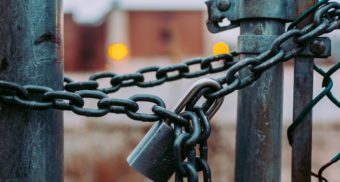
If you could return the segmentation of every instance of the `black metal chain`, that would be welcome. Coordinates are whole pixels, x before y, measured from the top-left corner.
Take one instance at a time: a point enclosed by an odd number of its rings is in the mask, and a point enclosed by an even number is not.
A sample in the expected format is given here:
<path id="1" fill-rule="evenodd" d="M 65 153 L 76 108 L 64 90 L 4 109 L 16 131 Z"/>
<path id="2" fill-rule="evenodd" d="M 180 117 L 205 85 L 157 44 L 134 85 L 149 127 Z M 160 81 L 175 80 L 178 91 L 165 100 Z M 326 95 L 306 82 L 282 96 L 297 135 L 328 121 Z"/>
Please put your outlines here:
<path id="1" fill-rule="evenodd" d="M 80 90 L 97 90 L 106 93 L 112 93 L 117 91 L 123 87 L 137 86 L 143 88 L 152 87 L 160 85 L 164 83 L 181 79 L 186 78 L 194 78 L 209 74 L 221 72 L 226 70 L 236 63 L 233 58 L 237 53 L 234 52 L 230 54 L 224 54 L 202 58 L 197 58 L 178 64 L 163 67 L 155 66 L 146 67 L 139 70 L 134 73 L 125 74 L 119 75 L 114 73 L 108 72 L 100 72 L 95 74 L 90 77 L 88 81 L 75 82 L 69 78 L 65 78 L 65 83 L 66 83 L 64 87 L 66 91 L 73 92 Z M 100 79 L 110 79 L 111 87 L 105 88 L 100 88 L 98 81 Z M 150 73 L 154 75 L 155 79 L 153 80 L 146 80 L 145 74 L 150 74 Z M 199 70 L 192 71 L 194 66 L 199 67 Z M 214 66 L 213 64 L 217 64 L 219 66 Z"/>
<path id="2" fill-rule="evenodd" d="M 182 117 L 186 118 L 191 121 L 192 125 L 187 126 L 175 125 L 174 130 L 176 138 L 175 140 L 174 147 L 175 158 L 177 159 L 177 169 L 175 177 L 175 182 L 183 182 L 183 178 L 188 178 L 188 181 L 194 182 L 198 182 L 198 172 L 202 171 L 204 182 L 211 182 L 211 173 L 210 168 L 208 162 L 208 148 L 207 141 L 210 135 L 211 128 L 210 123 L 202 107 L 195 107 L 193 111 L 186 111 L 180 114 Z M 196 151 L 199 151 L 199 155 L 198 156 Z M 198 149 L 196 150 L 196 146 Z"/>
<path id="3" fill-rule="evenodd" d="M 225 76 L 217 79 L 220 83 L 225 85 L 225 87 L 205 95 L 209 99 L 215 99 L 226 95 L 238 89 L 241 89 L 255 81 L 266 70 L 277 64 L 288 60 L 296 56 L 300 53 L 310 40 L 324 34 L 339 28 L 340 22 L 339 18 L 340 12 L 340 4 L 335 2 L 331 2 L 320 8 L 315 14 L 313 23 L 302 29 L 292 29 L 281 35 L 276 39 L 269 50 L 253 58 L 247 58 L 237 62 L 233 60 L 237 54 L 235 53 L 190 60 L 184 63 L 163 67 L 148 67 L 141 69 L 134 73 L 119 75 L 107 72 L 101 73 L 97 73 L 91 76 L 88 81 L 75 82 L 69 78 L 65 78 L 65 91 L 57 91 L 43 86 L 31 85 L 22 86 L 16 83 L 8 81 L 0 80 L 0 101 L 5 103 L 12 104 L 31 109 L 47 109 L 51 108 L 74 111 L 86 116 L 101 116 L 110 112 L 115 113 L 132 113 L 138 111 L 138 106 L 137 101 L 142 101 L 153 102 L 160 107 L 165 105 L 159 98 L 147 95 L 143 96 L 138 95 L 127 99 L 120 99 L 108 98 L 107 94 L 117 91 L 122 87 L 134 86 L 143 87 L 153 87 L 169 81 L 173 81 L 183 78 L 192 78 L 197 77 L 211 73 L 226 71 Z M 98 98 L 98 109 L 87 109 L 81 108 L 84 104 L 84 98 Z M 110 78 L 112 87 L 106 88 L 99 88 L 98 79 Z M 154 72 L 156 80 L 146 81 L 144 74 Z M 249 74 L 241 79 L 238 74 L 241 69 L 249 69 Z M 194 65 L 200 65 L 200 70 L 196 71 L 190 71 L 190 67 Z M 214 67 L 211 63 L 221 61 L 223 65 L 219 67 Z M 178 74 L 169 76 L 169 73 L 178 71 Z M 292 48 L 289 40 L 293 40 L 294 45 Z"/>
<path id="4" fill-rule="evenodd" d="M 165 82 L 177 80 L 183 78 L 192 78 L 197 77 L 211 73 L 226 71 L 225 76 L 217 79 L 218 82 L 224 86 L 220 89 L 207 91 L 204 95 L 208 101 L 212 102 L 218 98 L 223 97 L 256 81 L 261 75 L 265 71 L 278 63 L 286 61 L 298 55 L 311 40 L 325 33 L 331 32 L 339 27 L 340 4 L 335 2 L 331 2 L 320 8 L 315 14 L 313 23 L 302 29 L 292 29 L 279 36 L 273 43 L 269 50 L 255 57 L 243 59 L 236 62 L 233 58 L 238 55 L 235 53 L 190 60 L 184 63 L 163 67 L 148 67 L 141 69 L 134 73 L 119 75 L 107 72 L 101 73 L 97 73 L 90 77 L 88 81 L 75 82 L 68 78 L 65 78 L 65 91 L 57 91 L 43 86 L 31 85 L 22 86 L 16 83 L 8 81 L 0 80 L 0 102 L 10 105 L 14 105 L 29 109 L 34 109 L 38 110 L 47 109 L 51 109 L 70 110 L 77 114 L 92 117 L 99 117 L 110 113 L 125 114 L 132 119 L 142 121 L 157 121 L 161 119 L 172 119 L 172 121 L 180 123 L 187 120 L 167 109 L 162 99 L 154 95 L 140 94 L 134 95 L 127 99 L 110 98 L 108 94 L 116 91 L 123 87 L 133 86 L 144 87 L 151 87 L 159 85 Z M 150 102 L 154 104 L 150 113 L 138 113 L 139 107 L 138 102 Z M 85 98 L 98 99 L 97 108 L 84 108 Z M 98 79 L 109 78 L 112 87 L 106 88 L 99 88 Z M 146 81 L 144 74 L 154 72 L 156 80 Z M 244 69 L 248 69 L 248 75 L 241 78 L 238 73 Z M 190 72 L 190 68 L 195 65 L 200 65 L 200 70 Z M 213 62 L 221 62 L 222 66 L 213 66 Z M 169 73 L 178 72 L 174 75 Z"/>
<path id="5" fill-rule="evenodd" d="M 88 81 L 75 82 L 69 78 L 65 78 L 65 91 L 54 90 L 47 87 L 35 85 L 21 85 L 10 81 L 0 80 L 0 102 L 11 106 L 37 110 L 53 109 L 68 110 L 72 111 L 76 114 L 93 117 L 99 117 L 109 113 L 126 114 L 129 118 L 141 121 L 152 122 L 162 120 L 169 120 L 175 124 L 176 128 L 176 144 L 179 146 L 185 145 L 187 149 L 188 153 L 186 162 L 181 149 L 177 151 L 178 166 L 177 179 L 188 176 L 191 181 L 196 181 L 197 173 L 197 169 L 202 170 L 205 175 L 205 179 L 210 180 L 210 171 L 206 159 L 207 154 L 206 143 L 206 139 L 201 139 L 196 137 L 197 130 L 200 136 L 204 134 L 207 128 L 203 129 L 199 127 L 204 125 L 204 116 L 211 104 L 217 99 L 225 96 L 235 91 L 243 88 L 256 81 L 261 75 L 265 71 L 277 64 L 288 60 L 299 55 L 299 54 L 311 40 L 323 34 L 328 33 L 336 29 L 340 28 L 340 4 L 335 2 L 331 2 L 326 4 L 316 11 L 313 23 L 301 29 L 292 29 L 279 36 L 273 43 L 270 49 L 255 57 L 243 59 L 236 62 L 233 58 L 238 55 L 236 53 L 213 56 L 205 58 L 191 60 L 184 63 L 163 67 L 148 67 L 141 69 L 134 73 L 120 75 L 113 73 L 106 72 L 102 73 L 97 73 L 90 77 Z M 107 94 L 115 92 L 123 87 L 135 86 L 142 87 L 153 87 L 171 81 L 178 80 L 184 78 L 192 78 L 216 72 L 226 71 L 225 76 L 217 79 L 217 81 L 224 86 L 217 90 L 207 88 L 190 104 L 188 111 L 178 114 L 167 109 L 163 100 L 155 95 L 141 94 L 137 94 L 125 99 L 110 98 Z M 139 112 L 139 102 L 146 102 L 153 103 L 152 111 L 148 113 L 143 113 Z M 98 99 L 96 108 L 84 108 L 86 98 Z M 202 105 L 201 109 L 194 109 L 195 103 L 202 95 L 208 101 Z M 99 86 L 98 80 L 110 78 L 111 87 L 103 88 Z M 154 73 L 156 79 L 152 80 L 145 80 L 145 74 Z M 197 158 L 195 147 L 199 145 L 201 157 Z M 246 76 L 240 77 L 240 71 L 245 69 L 248 70 Z M 200 69 L 196 71 L 191 70 L 195 65 L 199 65 Z M 222 65 L 217 67 L 212 64 L 220 61 Z M 193 126 L 188 126 L 188 123 L 193 123 Z"/>

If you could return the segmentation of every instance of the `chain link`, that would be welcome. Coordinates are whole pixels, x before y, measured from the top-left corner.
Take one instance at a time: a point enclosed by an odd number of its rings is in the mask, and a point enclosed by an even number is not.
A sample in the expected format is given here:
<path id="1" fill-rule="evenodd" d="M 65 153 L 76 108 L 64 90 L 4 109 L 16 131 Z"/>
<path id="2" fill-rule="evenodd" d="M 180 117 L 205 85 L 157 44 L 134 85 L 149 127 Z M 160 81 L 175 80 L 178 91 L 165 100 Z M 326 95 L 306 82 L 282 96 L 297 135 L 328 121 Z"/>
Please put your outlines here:
<path id="1" fill-rule="evenodd" d="M 197 58 L 187 61 L 183 63 L 162 67 L 154 66 L 142 68 L 134 73 L 131 73 L 119 75 L 114 73 L 108 72 L 102 72 L 96 73 L 90 77 L 88 81 L 84 81 L 76 82 L 69 78 L 64 79 L 65 84 L 64 87 L 66 91 L 70 92 L 74 92 L 80 90 L 97 90 L 108 94 L 113 93 L 124 87 L 137 86 L 143 88 L 152 87 L 160 85 L 164 83 L 181 79 L 186 78 L 194 78 L 209 74 L 220 72 L 226 70 L 236 63 L 233 58 L 233 54 L 224 54 L 202 58 Z M 110 79 L 110 85 L 113 87 L 103 88 L 99 88 L 99 79 Z M 155 79 L 147 81 L 145 75 L 148 74 L 153 73 Z M 199 66 L 199 70 L 191 70 L 195 65 Z M 220 65 L 218 66 L 213 66 L 213 63 Z"/>
<path id="2" fill-rule="evenodd" d="M 237 62 L 233 58 L 238 54 L 234 53 L 193 59 L 183 63 L 162 67 L 155 66 L 143 68 L 133 73 L 119 75 L 114 73 L 106 72 L 97 73 L 93 75 L 86 81 L 76 82 L 69 78 L 64 79 L 65 84 L 64 87 L 65 91 L 54 91 L 49 88 L 36 86 L 22 86 L 16 83 L 0 80 L 0 101 L 10 104 L 18 105 L 30 109 L 47 109 L 51 108 L 65 110 L 71 110 L 77 114 L 86 116 L 97 117 L 110 113 L 124 114 L 133 119 L 143 121 L 154 121 L 168 117 L 173 119 L 180 123 L 185 120 L 178 115 L 170 114 L 171 111 L 164 109 L 165 105 L 161 99 L 153 95 L 137 95 L 133 96 L 128 99 L 115 99 L 109 100 L 108 94 L 115 92 L 124 87 L 138 86 L 143 88 L 148 87 L 153 87 L 168 82 L 184 78 L 193 78 L 208 74 L 225 71 L 225 76 L 217 79 L 219 83 L 223 85 L 221 89 L 210 91 L 203 96 L 212 101 L 245 87 L 257 80 L 261 75 L 265 71 L 277 64 L 288 60 L 298 55 L 311 40 L 325 33 L 331 32 L 335 29 L 339 28 L 340 23 L 339 16 L 340 12 L 339 7 L 339 3 L 332 2 L 324 5 L 315 13 L 314 22 L 302 29 L 291 29 L 278 37 L 272 44 L 270 49 L 255 57 L 243 59 Z M 138 102 L 153 102 L 152 113 L 138 113 Z M 98 99 L 97 108 L 83 108 L 86 98 Z M 110 79 L 111 87 L 101 88 L 99 82 L 100 79 Z M 145 75 L 153 73 L 155 80 L 147 80 Z M 246 76 L 240 77 L 240 70 L 248 69 Z M 196 65 L 200 66 L 199 70 L 194 71 L 190 70 Z M 215 62 L 221 64 L 218 66 L 212 66 Z"/>
<path id="3" fill-rule="evenodd" d="M 86 81 L 76 82 L 69 78 L 65 78 L 64 91 L 54 90 L 45 86 L 29 85 L 23 86 L 10 81 L 0 80 L 0 102 L 13 106 L 18 106 L 29 109 L 40 110 L 52 109 L 69 110 L 80 115 L 94 117 L 99 117 L 109 113 L 126 114 L 129 118 L 145 122 L 152 122 L 160 120 L 168 120 L 174 123 L 176 136 L 175 149 L 178 170 L 176 174 L 176 181 L 182 181 L 184 177 L 188 177 L 189 181 L 198 181 L 198 171 L 203 171 L 204 181 L 211 181 L 211 176 L 207 158 L 208 154 L 207 145 L 207 139 L 210 134 L 210 125 L 206 117 L 206 113 L 213 102 L 220 98 L 245 87 L 257 80 L 261 74 L 275 65 L 286 61 L 299 55 L 309 42 L 321 35 L 340 28 L 340 3 L 330 2 L 321 7 L 316 11 L 313 23 L 301 29 L 291 29 L 278 37 L 272 44 L 270 49 L 255 57 L 243 59 L 239 61 L 233 60 L 237 53 L 226 54 L 202 58 L 193 59 L 183 63 L 162 67 L 155 66 L 143 68 L 133 73 L 119 75 L 114 73 L 104 72 L 94 74 Z M 164 83 L 185 78 L 192 78 L 224 71 L 226 75 L 216 80 L 223 86 L 219 89 L 207 89 L 194 100 L 204 97 L 208 101 L 198 108 L 193 103 L 183 112 L 178 114 L 167 109 L 163 100 L 155 95 L 141 94 L 134 95 L 127 99 L 110 98 L 108 94 L 115 92 L 122 88 L 134 86 L 144 88 L 157 86 Z M 147 102 L 153 105 L 150 113 L 139 113 L 139 102 Z M 89 98 L 98 100 L 96 108 L 84 108 L 85 101 Z M 110 87 L 102 88 L 99 83 L 99 79 L 110 79 Z M 147 80 L 145 75 L 150 73 L 155 76 L 153 80 Z M 240 72 L 246 68 L 247 75 L 241 77 Z M 196 155 L 196 146 L 200 154 L 198 158 Z M 199 70 L 193 71 L 194 66 L 199 66 Z M 214 65 L 220 63 L 219 67 Z"/>
<path id="4" fill-rule="evenodd" d="M 211 173 L 210 168 L 207 161 L 208 159 L 208 150 L 207 141 L 210 135 L 211 127 L 207 117 L 202 107 L 196 107 L 191 111 L 186 111 L 180 114 L 181 116 L 190 120 L 192 124 L 188 126 L 183 127 L 182 125 L 175 124 L 174 130 L 176 138 L 174 144 L 174 149 L 175 157 L 177 160 L 177 164 L 176 181 L 182 182 L 184 178 L 188 178 L 188 181 L 194 182 L 198 182 L 198 172 L 202 172 L 204 181 L 209 182 L 211 181 Z M 200 154 L 198 156 L 196 151 Z"/>

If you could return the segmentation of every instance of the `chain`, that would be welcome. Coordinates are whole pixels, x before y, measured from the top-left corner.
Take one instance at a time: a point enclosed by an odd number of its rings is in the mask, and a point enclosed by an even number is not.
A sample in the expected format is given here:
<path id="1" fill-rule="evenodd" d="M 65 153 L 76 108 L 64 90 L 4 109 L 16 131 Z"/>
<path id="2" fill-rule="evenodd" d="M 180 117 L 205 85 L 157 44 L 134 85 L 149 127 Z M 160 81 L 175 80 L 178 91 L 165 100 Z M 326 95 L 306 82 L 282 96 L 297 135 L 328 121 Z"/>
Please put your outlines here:
<path id="1" fill-rule="evenodd" d="M 135 95 L 127 99 L 123 99 L 109 98 L 108 94 L 118 91 L 121 88 L 135 85 L 143 88 L 156 86 L 169 81 L 177 80 L 183 78 L 193 78 L 208 74 L 224 71 L 234 65 L 233 56 L 236 53 L 228 54 L 193 59 L 184 63 L 163 67 L 157 67 L 155 66 L 143 68 L 134 73 L 124 74 L 120 75 L 108 72 L 103 72 L 97 73 L 91 76 L 88 81 L 75 82 L 71 79 L 66 77 L 64 80 L 65 84 L 64 87 L 65 91 L 54 91 L 53 89 L 42 86 L 34 85 L 30 85 L 22 86 L 16 83 L 0 80 L 0 101 L 9 105 L 15 105 L 30 109 L 40 110 L 53 108 L 63 110 L 69 110 L 80 115 L 92 117 L 99 117 L 110 113 L 125 114 L 132 119 L 142 121 L 157 121 L 161 119 L 172 119 L 176 118 L 174 122 L 177 121 L 183 123 L 184 119 L 175 114 L 170 111 L 165 109 L 165 105 L 162 99 L 154 95 L 140 94 Z M 155 114 L 138 113 L 139 106 L 137 102 L 150 102 L 155 104 L 152 110 Z M 86 98 L 98 99 L 97 108 L 83 108 Z M 98 80 L 110 78 L 111 87 L 105 88 L 99 88 Z M 149 81 L 145 81 L 145 73 L 154 72 L 156 79 Z M 200 69 L 196 71 L 190 71 L 192 66 L 199 65 Z M 220 66 L 213 66 L 214 63 L 221 63 Z M 173 72 L 179 72 L 175 75 L 169 75 Z"/>
<path id="2" fill-rule="evenodd" d="M 80 115 L 92 117 L 98 117 L 103 116 L 109 113 L 125 114 L 131 119 L 148 122 L 152 122 L 162 120 L 170 120 L 176 127 L 176 139 L 178 166 L 177 179 L 184 177 L 189 177 L 190 181 L 195 181 L 197 174 L 196 169 L 202 170 L 204 174 L 206 181 L 210 181 L 210 171 L 207 161 L 206 138 L 201 136 L 191 139 L 195 132 L 200 131 L 200 135 L 211 126 L 204 129 L 197 127 L 205 124 L 195 122 L 204 122 L 204 116 L 212 104 L 217 99 L 225 96 L 235 91 L 243 88 L 255 82 L 261 75 L 261 74 L 275 65 L 286 61 L 299 55 L 309 42 L 320 35 L 331 32 L 336 29 L 340 28 L 340 4 L 335 2 L 327 2 L 315 12 L 313 23 L 301 29 L 291 29 L 279 36 L 272 44 L 270 49 L 255 57 L 247 58 L 237 61 L 233 59 L 238 55 L 234 53 L 195 59 L 179 64 L 163 67 L 152 66 L 141 69 L 134 73 L 124 74 L 120 75 L 108 72 L 98 73 L 91 76 L 88 81 L 75 82 L 69 78 L 65 78 L 64 91 L 56 90 L 43 86 L 33 85 L 22 85 L 10 81 L 0 80 L 0 102 L 17 108 L 17 106 L 28 109 L 41 110 L 51 109 L 68 110 Z M 108 94 L 118 91 L 120 88 L 134 86 L 143 87 L 152 87 L 160 85 L 164 83 L 185 78 L 192 78 L 224 71 L 225 75 L 216 80 L 223 86 L 219 89 L 213 89 L 209 87 L 205 89 L 192 101 L 187 106 L 188 111 L 178 114 L 167 109 L 163 100 L 155 95 L 143 94 L 137 94 L 126 99 L 110 98 Z M 149 113 L 143 113 L 139 112 L 139 102 L 147 102 L 153 104 L 152 109 Z M 84 108 L 86 98 L 98 99 L 96 108 Z M 111 86 L 107 88 L 101 88 L 97 80 L 109 78 Z M 201 97 L 205 97 L 206 101 L 199 110 L 195 108 L 196 103 Z M 188 153 L 186 162 L 184 162 L 182 147 L 184 142 Z M 152 80 L 146 80 L 145 74 L 154 73 L 156 79 Z M 247 75 L 240 77 L 240 70 L 247 70 Z M 196 146 L 199 146 L 200 158 L 196 157 Z M 201 68 L 196 71 L 191 71 L 196 64 Z M 212 64 L 220 61 L 222 65 L 217 67 Z M 194 123 L 191 127 L 189 123 Z"/>
<path id="3" fill-rule="evenodd" d="M 181 125 L 174 122 L 174 134 L 175 138 L 174 143 L 174 152 L 177 165 L 177 169 L 175 177 L 175 181 L 182 182 L 184 178 L 188 178 L 188 181 L 197 182 L 198 180 L 198 172 L 202 171 L 203 175 L 204 181 L 211 181 L 211 174 L 209 165 L 207 161 L 208 159 L 208 148 L 207 141 L 211 132 L 210 120 L 223 103 L 224 98 L 220 98 L 213 102 L 207 111 L 204 110 L 205 104 L 199 106 L 191 105 L 191 102 L 196 102 L 198 98 L 202 96 L 205 91 L 207 86 L 211 86 L 215 89 L 219 89 L 221 85 L 212 79 L 205 78 L 198 81 L 191 87 L 187 93 L 177 105 L 174 111 L 191 122 L 186 125 Z M 186 111 L 181 112 L 186 106 Z M 199 151 L 199 155 L 197 155 L 197 151 Z"/>
<path id="4" fill-rule="evenodd" d="M 182 182 L 185 177 L 187 177 L 188 181 L 192 181 L 194 182 L 198 181 L 198 172 L 202 171 L 204 181 L 211 181 L 211 173 L 209 165 L 207 161 L 208 159 L 208 150 L 207 141 L 210 135 L 211 127 L 207 117 L 202 107 L 195 107 L 193 111 L 186 111 L 180 114 L 182 117 L 186 118 L 191 121 L 192 125 L 184 127 L 179 125 L 175 125 L 174 130 L 176 138 L 174 144 L 174 151 L 175 157 L 177 161 L 177 171 L 175 177 L 175 182 Z M 196 151 L 199 151 L 199 156 L 197 156 Z M 197 145 L 198 149 L 196 150 Z"/>
<path id="5" fill-rule="evenodd" d="M 232 57 L 237 54 L 234 52 L 230 54 L 224 54 L 202 58 L 196 58 L 179 64 L 175 64 L 168 66 L 162 67 L 156 66 L 146 67 L 139 70 L 134 73 L 125 74 L 119 75 L 114 73 L 108 72 L 100 72 L 95 74 L 90 77 L 88 81 L 75 82 L 69 78 L 65 78 L 64 80 L 66 83 L 64 87 L 66 91 L 73 92 L 80 90 L 97 90 L 106 93 L 112 93 L 117 91 L 123 87 L 137 86 L 143 88 L 152 87 L 160 85 L 164 83 L 181 79 L 186 78 L 194 78 L 209 74 L 221 72 L 226 70 L 235 64 Z M 110 83 L 111 87 L 105 88 L 99 88 L 98 79 L 110 79 Z M 147 81 L 145 75 L 152 73 L 156 79 Z M 194 66 L 199 66 L 199 70 L 193 71 L 192 70 Z M 214 63 L 220 66 L 213 66 Z"/>
<path id="6" fill-rule="evenodd" d="M 233 60 L 237 54 L 235 53 L 190 60 L 184 63 L 165 67 L 148 67 L 141 69 L 134 73 L 119 75 L 107 72 L 94 74 L 88 81 L 75 82 L 68 78 L 65 78 L 65 91 L 56 91 L 43 86 L 31 85 L 22 86 L 16 83 L 2 80 L 0 80 L 0 101 L 7 104 L 19 106 L 30 109 L 53 109 L 70 110 L 77 114 L 86 116 L 99 117 L 109 113 L 125 114 L 132 119 L 143 121 L 156 121 L 162 119 L 175 119 L 175 122 L 183 122 L 184 119 L 166 109 L 165 105 L 162 99 L 154 95 L 138 94 L 126 99 L 109 98 L 108 94 L 116 91 L 123 87 L 133 86 L 144 87 L 151 87 L 159 85 L 165 82 L 177 80 L 183 78 L 191 78 L 227 70 L 224 76 L 216 80 L 224 86 L 220 90 L 206 92 L 204 95 L 208 100 L 214 100 L 227 95 L 252 83 L 258 79 L 264 71 L 281 62 L 286 61 L 298 55 L 312 39 L 339 28 L 339 3 L 332 2 L 326 4 L 315 13 L 314 22 L 302 29 L 292 29 L 279 36 L 273 43 L 269 50 L 255 57 L 243 59 L 237 62 Z M 142 113 L 138 113 L 138 102 L 150 102 L 155 104 L 152 110 L 152 114 Z M 97 108 L 83 108 L 86 98 L 98 99 Z M 98 79 L 111 78 L 110 82 L 113 87 L 105 88 L 99 88 Z M 144 74 L 154 72 L 156 76 L 156 80 L 146 81 Z M 238 73 L 243 69 L 247 69 L 249 74 L 241 78 Z M 194 65 L 200 65 L 200 70 L 190 72 L 190 67 Z M 217 67 L 213 67 L 212 62 L 222 61 L 223 66 Z M 179 72 L 174 75 L 170 75 L 171 72 Z"/>

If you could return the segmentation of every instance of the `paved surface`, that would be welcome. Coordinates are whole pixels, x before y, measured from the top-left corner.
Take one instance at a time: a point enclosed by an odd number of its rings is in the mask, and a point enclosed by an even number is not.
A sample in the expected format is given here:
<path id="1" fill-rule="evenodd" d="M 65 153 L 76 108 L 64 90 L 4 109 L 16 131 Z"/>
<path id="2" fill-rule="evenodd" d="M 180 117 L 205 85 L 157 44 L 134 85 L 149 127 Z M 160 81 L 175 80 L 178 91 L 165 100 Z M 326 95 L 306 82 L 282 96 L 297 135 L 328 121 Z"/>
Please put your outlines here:
<path id="1" fill-rule="evenodd" d="M 187 79 L 168 83 L 161 86 L 151 88 L 143 89 L 136 87 L 124 88 L 115 93 L 110 95 L 111 97 L 122 98 L 128 98 L 128 97 L 138 93 L 153 94 L 163 98 L 168 108 L 172 108 L 190 86 L 196 79 Z M 124 115 L 109 114 L 106 116 L 99 119 L 95 118 L 88 118 L 76 115 L 71 112 L 65 112 L 65 127 L 81 127 L 84 121 L 96 119 L 102 122 L 117 123 L 126 122 L 130 124 L 140 124 L 140 122 L 133 121 Z M 293 67 L 289 65 L 286 65 L 284 75 L 284 85 L 283 122 L 292 122 L 293 88 Z M 118 73 L 126 73 L 135 71 L 147 65 L 168 65 L 172 63 L 163 59 L 157 59 L 153 60 L 138 60 L 111 63 L 108 66 L 109 70 Z M 314 122 L 332 122 L 340 120 L 340 110 L 325 97 L 315 108 L 313 114 Z M 232 123 L 236 122 L 237 104 L 237 93 L 233 93 L 225 98 L 225 102 L 214 118 L 214 122 L 225 122 Z M 338 80 L 340 81 L 340 71 L 339 71 L 333 75 L 334 85 L 333 91 L 336 96 L 340 98 L 340 84 Z M 93 73 L 66 73 L 64 74 L 71 77 L 75 80 L 85 80 Z M 315 72 L 314 79 L 315 77 L 314 96 L 322 90 L 321 86 L 322 78 Z M 102 87 L 108 86 L 109 81 L 103 79 L 101 83 Z M 87 105 L 88 106 L 96 106 L 96 101 L 91 99 Z M 140 111 L 146 111 L 150 110 L 150 106 L 146 105 Z M 219 77 L 224 73 L 220 74 L 209 75 L 209 77 Z M 330 66 L 324 66 L 325 69 Z"/>

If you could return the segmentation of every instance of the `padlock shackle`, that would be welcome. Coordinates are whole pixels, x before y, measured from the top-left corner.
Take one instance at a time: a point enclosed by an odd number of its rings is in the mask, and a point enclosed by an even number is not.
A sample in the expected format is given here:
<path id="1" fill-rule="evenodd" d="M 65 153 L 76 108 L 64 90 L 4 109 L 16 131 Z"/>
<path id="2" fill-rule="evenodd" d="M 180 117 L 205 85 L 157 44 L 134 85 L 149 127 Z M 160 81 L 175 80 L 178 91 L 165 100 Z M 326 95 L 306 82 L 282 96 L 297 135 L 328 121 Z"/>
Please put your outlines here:
<path id="1" fill-rule="evenodd" d="M 216 80 L 209 78 L 202 78 L 194 83 L 191 87 L 192 88 L 188 89 L 186 93 L 175 106 L 173 110 L 176 114 L 179 114 L 186 106 L 193 97 L 199 92 L 203 89 L 209 87 L 213 88 L 217 90 L 221 88 L 222 87 L 220 83 L 219 84 Z M 211 107 L 208 109 L 207 114 L 207 118 L 210 120 L 218 110 L 223 103 L 224 99 L 224 97 L 219 97 L 221 98 L 216 99 Z M 168 121 L 167 119 L 166 123 L 170 123 L 169 119 Z"/>

